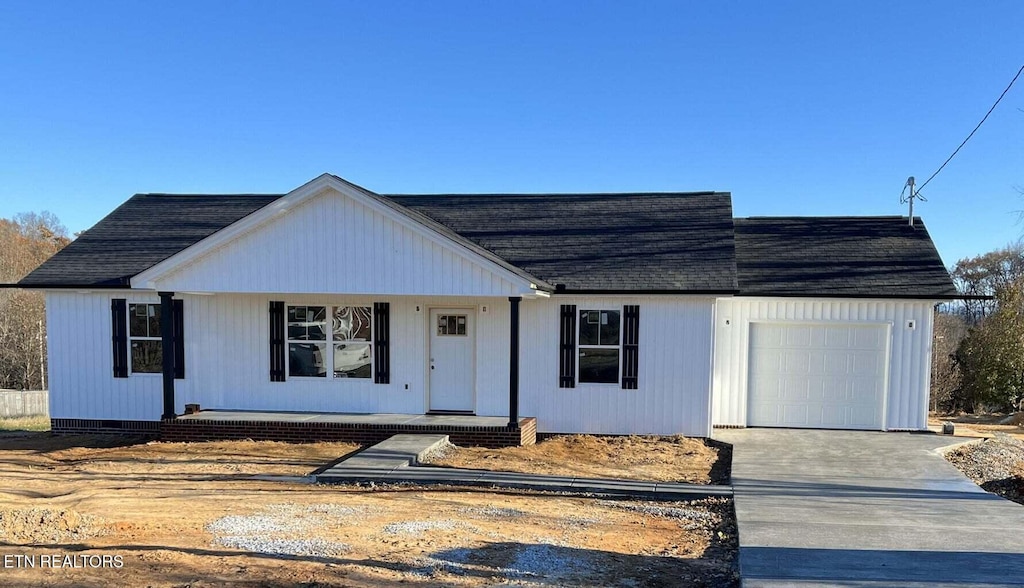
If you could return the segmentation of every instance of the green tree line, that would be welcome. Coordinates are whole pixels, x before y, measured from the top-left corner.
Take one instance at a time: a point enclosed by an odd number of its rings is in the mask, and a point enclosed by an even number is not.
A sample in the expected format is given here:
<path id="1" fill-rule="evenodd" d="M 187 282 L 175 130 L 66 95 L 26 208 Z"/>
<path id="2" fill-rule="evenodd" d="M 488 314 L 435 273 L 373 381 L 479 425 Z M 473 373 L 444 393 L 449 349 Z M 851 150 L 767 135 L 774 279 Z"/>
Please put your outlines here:
<path id="1" fill-rule="evenodd" d="M 951 274 L 964 300 L 940 308 L 935 318 L 931 393 L 932 409 L 944 413 L 997 411 L 1008 412 L 1024 410 L 1024 245 L 1017 243 L 985 254 L 960 260 L 951 270 Z"/>
<path id="2" fill-rule="evenodd" d="M 42 292 L 3 287 L 0 291 L 0 389 L 45 389 L 47 376 L 44 296 Z M 13 219 L 0 219 L 0 284 L 15 283 L 70 242 L 66 229 L 52 212 L 18 214 Z"/>

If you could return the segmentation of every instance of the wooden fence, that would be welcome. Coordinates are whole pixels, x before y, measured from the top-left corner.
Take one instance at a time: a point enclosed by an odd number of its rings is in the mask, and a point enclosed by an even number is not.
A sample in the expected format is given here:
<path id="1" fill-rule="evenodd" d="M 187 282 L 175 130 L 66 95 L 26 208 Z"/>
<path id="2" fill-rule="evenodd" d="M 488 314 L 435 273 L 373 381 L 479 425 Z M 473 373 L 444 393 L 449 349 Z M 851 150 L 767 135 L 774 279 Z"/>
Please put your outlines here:
<path id="1" fill-rule="evenodd" d="M 0 418 L 21 417 L 39 415 L 48 415 L 48 391 L 32 391 L 0 390 Z"/>

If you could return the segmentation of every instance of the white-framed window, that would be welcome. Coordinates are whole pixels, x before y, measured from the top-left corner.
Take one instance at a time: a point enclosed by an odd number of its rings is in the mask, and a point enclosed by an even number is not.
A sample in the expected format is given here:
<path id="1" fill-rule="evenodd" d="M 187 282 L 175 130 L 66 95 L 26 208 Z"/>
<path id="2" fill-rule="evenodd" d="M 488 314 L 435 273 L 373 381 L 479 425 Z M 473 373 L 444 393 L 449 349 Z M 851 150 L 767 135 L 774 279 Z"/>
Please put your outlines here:
<path id="1" fill-rule="evenodd" d="M 333 379 L 350 378 L 370 378 L 372 374 L 372 306 L 287 305 L 288 376 L 293 377 L 316 377 L 325 378 L 330 374 Z"/>
<path id="2" fill-rule="evenodd" d="M 578 354 L 577 378 L 579 383 L 599 383 L 616 384 L 620 383 L 621 367 L 621 329 L 622 314 L 620 310 L 594 310 L 579 310 L 577 350 Z"/>
<path id="3" fill-rule="evenodd" d="M 127 307 L 128 317 L 128 334 L 130 354 L 130 374 L 162 374 L 162 343 L 160 330 L 161 312 L 161 305 L 157 303 L 129 303 Z"/>

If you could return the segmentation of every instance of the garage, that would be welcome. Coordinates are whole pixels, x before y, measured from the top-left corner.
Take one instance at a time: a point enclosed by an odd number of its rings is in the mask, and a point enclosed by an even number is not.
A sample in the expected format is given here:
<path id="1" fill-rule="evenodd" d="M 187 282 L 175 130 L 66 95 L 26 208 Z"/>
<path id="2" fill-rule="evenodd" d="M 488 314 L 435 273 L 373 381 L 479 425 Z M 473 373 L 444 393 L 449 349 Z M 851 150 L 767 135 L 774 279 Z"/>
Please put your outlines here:
<path id="1" fill-rule="evenodd" d="M 769 427 L 852 429 L 883 430 L 888 367 L 890 328 L 887 323 L 838 323 L 750 322 L 747 425 Z"/>

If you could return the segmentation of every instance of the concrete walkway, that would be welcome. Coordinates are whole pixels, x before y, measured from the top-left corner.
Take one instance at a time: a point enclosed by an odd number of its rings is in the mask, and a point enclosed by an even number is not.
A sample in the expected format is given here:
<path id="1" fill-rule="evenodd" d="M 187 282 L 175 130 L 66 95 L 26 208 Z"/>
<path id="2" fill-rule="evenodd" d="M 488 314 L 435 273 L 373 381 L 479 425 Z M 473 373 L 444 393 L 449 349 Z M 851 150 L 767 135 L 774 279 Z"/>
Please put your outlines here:
<path id="1" fill-rule="evenodd" d="M 447 442 L 447 435 L 432 435 L 405 434 L 394 436 L 322 471 L 313 474 L 317 483 L 334 484 L 377 482 L 375 483 L 405 483 L 457 485 L 572 492 L 622 496 L 633 496 L 666 500 L 688 500 L 712 496 L 732 496 L 732 487 L 676 483 L 526 474 L 509 472 L 425 466 L 417 465 L 433 450 Z"/>
<path id="2" fill-rule="evenodd" d="M 984 492 L 941 457 L 941 448 L 963 440 L 926 434 L 765 429 L 716 431 L 715 438 L 734 445 L 732 473 L 740 540 L 740 571 L 744 588 L 775 588 L 785 586 L 987 587 L 1024 586 L 1024 507 Z"/>

